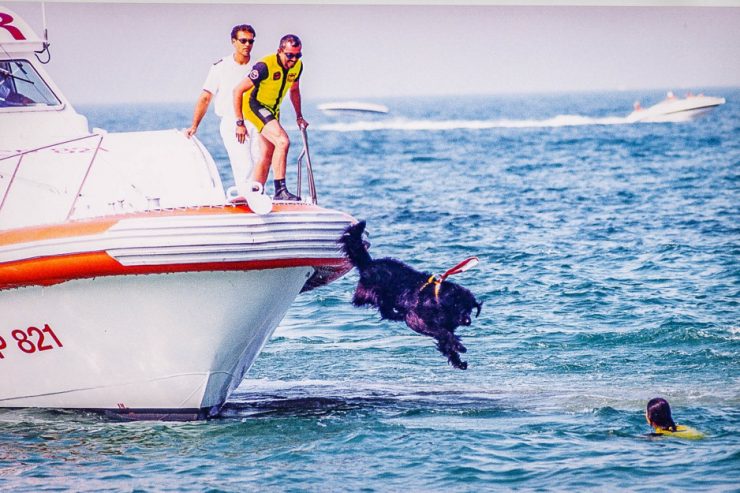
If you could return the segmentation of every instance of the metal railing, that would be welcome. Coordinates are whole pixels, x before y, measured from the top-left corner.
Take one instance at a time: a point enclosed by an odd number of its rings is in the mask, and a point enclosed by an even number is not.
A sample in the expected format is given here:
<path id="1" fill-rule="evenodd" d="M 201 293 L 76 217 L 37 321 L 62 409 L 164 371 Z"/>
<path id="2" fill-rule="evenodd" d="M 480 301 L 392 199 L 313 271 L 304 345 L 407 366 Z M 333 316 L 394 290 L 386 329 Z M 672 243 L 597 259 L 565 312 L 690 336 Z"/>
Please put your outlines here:
<path id="1" fill-rule="evenodd" d="M 60 146 L 89 139 L 98 138 L 94 151 L 88 163 L 84 174 L 75 193 L 74 198 L 67 212 L 65 220 L 69 220 L 74 212 L 76 205 L 87 180 L 102 144 L 104 134 L 92 134 L 85 136 L 62 141 L 9 155 L 0 158 L 0 163 L 17 157 L 18 161 L 10 174 L 10 179 L 0 201 L 0 214 L 3 209 L 16 181 L 21 166 L 28 155 Z M 300 128 L 303 144 L 303 149 L 298 157 L 297 166 L 297 191 L 300 197 L 302 190 L 302 171 L 304 157 L 306 161 L 306 172 L 311 203 L 317 205 L 318 201 L 311 161 L 306 129 Z M 0 171 L 0 181 L 7 177 Z"/>
<path id="2" fill-rule="evenodd" d="M 306 164 L 308 183 L 309 192 L 311 196 L 311 203 L 314 205 L 318 205 L 317 196 L 310 156 L 306 130 L 304 126 L 300 129 L 304 147 L 299 156 L 297 166 L 298 166 L 297 175 L 297 192 L 300 197 L 302 189 L 302 159 L 306 157 Z"/>
<path id="3" fill-rule="evenodd" d="M 59 142 L 24 151 L 0 158 L 0 162 L 18 157 L 18 161 L 13 170 L 7 187 L 0 202 L 0 213 L 3 208 L 14 184 L 19 170 L 24 158 L 30 154 L 62 145 L 94 138 L 98 137 L 98 141 L 92 156 L 88 164 L 84 175 L 74 196 L 74 199 L 66 215 L 66 221 L 70 218 L 73 212 L 78 199 L 92 168 L 99 150 L 100 150 L 103 139 L 103 134 L 92 134 L 86 136 Z M 0 179 L 5 178 L 0 172 Z"/>

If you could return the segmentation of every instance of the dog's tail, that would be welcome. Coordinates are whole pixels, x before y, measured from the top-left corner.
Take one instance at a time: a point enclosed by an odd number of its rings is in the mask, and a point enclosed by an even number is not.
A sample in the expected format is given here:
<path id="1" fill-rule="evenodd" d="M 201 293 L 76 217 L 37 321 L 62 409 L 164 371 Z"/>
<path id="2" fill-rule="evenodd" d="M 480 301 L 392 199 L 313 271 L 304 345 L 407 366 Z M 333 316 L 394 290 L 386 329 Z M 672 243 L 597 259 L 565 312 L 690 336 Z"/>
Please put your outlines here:
<path id="1" fill-rule="evenodd" d="M 347 256 L 352 264 L 359 269 L 362 270 L 371 263 L 372 259 L 367 250 L 366 244 L 362 237 L 364 231 L 367 223 L 363 220 L 347 227 L 339 240 L 343 253 Z"/>

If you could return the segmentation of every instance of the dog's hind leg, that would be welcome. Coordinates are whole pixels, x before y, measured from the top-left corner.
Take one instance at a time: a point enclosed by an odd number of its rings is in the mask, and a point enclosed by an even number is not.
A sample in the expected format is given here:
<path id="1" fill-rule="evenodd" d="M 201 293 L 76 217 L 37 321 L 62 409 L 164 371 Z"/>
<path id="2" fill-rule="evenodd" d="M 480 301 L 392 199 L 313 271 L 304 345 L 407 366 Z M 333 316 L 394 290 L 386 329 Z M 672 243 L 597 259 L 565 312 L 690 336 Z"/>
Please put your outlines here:
<path id="1" fill-rule="evenodd" d="M 369 289 L 361 280 L 357 286 L 354 294 L 352 302 L 354 306 L 360 307 L 365 305 L 369 305 L 377 307 L 379 302 L 377 294 L 375 290 Z"/>

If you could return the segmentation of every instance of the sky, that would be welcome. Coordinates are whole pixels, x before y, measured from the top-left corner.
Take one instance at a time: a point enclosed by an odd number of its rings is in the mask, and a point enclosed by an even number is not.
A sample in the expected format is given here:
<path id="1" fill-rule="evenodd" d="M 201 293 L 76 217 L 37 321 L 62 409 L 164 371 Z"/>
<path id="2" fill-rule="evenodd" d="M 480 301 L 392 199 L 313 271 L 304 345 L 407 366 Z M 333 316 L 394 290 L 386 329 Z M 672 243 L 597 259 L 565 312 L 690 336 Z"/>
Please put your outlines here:
<path id="1" fill-rule="evenodd" d="M 272 5 L 248 3 L 203 4 L 195 3 L 45 3 L 52 57 L 46 68 L 72 103 L 195 102 L 211 64 L 231 52 L 230 31 L 235 24 L 248 23 L 255 27 L 257 40 L 252 52 L 254 61 L 276 50 L 280 36 L 290 32 L 303 39 L 304 67 L 300 88 L 305 99 L 380 99 L 391 96 L 428 95 L 456 95 L 631 90 L 704 90 L 714 87 L 740 87 L 740 2 L 719 3 L 720 7 L 693 2 L 674 2 L 672 6 L 518 5 L 509 3 L 462 5 L 455 1 L 444 4 L 312 4 L 299 3 Z M 42 29 L 41 3 L 0 0 L 4 5 L 19 14 L 41 35 Z"/>

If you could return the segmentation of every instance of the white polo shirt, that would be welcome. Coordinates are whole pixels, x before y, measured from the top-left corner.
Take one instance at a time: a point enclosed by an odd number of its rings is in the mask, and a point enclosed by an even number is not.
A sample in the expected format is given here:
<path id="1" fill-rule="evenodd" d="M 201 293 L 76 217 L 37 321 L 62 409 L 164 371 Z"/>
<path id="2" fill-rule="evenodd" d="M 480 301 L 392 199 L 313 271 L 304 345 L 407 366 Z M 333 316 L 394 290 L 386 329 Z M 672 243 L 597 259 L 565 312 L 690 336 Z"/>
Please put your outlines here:
<path id="1" fill-rule="evenodd" d="M 222 118 L 225 116 L 233 116 L 233 89 L 242 79 L 248 75 L 251 67 L 249 63 L 241 65 L 234 61 L 233 55 L 228 55 L 217 62 L 213 64 L 203 85 L 203 89 L 215 95 L 214 108 L 215 114 Z"/>

